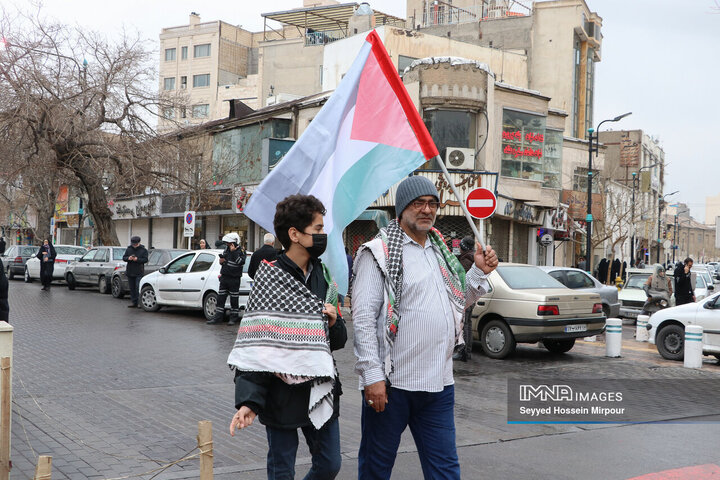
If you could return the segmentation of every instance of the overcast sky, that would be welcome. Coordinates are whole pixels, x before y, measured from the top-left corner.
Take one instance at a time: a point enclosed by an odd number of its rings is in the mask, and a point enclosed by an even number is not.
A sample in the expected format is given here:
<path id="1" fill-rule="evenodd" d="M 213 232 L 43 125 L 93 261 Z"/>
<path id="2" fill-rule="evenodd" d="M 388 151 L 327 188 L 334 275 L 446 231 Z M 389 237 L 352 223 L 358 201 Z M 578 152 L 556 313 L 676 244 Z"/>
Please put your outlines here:
<path id="1" fill-rule="evenodd" d="M 633 115 L 610 127 L 614 129 L 641 129 L 658 138 L 666 153 L 667 171 L 665 192 L 681 191 L 670 199 L 687 203 L 696 219 L 703 221 L 705 197 L 720 194 L 720 104 L 717 88 L 720 77 L 720 13 L 714 0 L 585 0 L 603 19 L 602 61 L 597 65 L 595 89 L 595 123 L 631 110 Z M 261 13 L 285 10 L 302 6 L 302 0 L 192 0 L 127 0 L 116 2 L 99 2 L 95 0 L 45 0 L 44 9 L 47 14 L 67 23 L 74 23 L 111 34 L 124 27 L 156 42 L 161 28 L 187 24 L 190 11 L 199 12 L 203 21 L 222 20 L 256 32 L 263 28 Z M 369 2 L 374 9 L 405 18 L 405 0 L 376 0 Z M 1 5 L 19 5 L 27 3 L 19 0 L 0 0 Z"/>

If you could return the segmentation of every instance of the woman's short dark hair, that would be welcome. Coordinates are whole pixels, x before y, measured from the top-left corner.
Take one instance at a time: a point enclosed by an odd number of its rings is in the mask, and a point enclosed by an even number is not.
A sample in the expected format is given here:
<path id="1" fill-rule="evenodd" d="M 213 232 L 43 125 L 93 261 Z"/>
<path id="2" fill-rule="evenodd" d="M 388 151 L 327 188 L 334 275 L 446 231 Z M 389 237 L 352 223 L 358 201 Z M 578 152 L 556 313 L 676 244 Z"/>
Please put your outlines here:
<path id="1" fill-rule="evenodd" d="M 301 232 L 311 224 L 316 213 L 326 215 L 326 209 L 320 200 L 312 195 L 307 195 L 295 194 L 287 197 L 277 204 L 273 225 L 277 238 L 287 251 L 290 247 L 290 240 L 288 232 L 289 228 L 294 227 Z"/>

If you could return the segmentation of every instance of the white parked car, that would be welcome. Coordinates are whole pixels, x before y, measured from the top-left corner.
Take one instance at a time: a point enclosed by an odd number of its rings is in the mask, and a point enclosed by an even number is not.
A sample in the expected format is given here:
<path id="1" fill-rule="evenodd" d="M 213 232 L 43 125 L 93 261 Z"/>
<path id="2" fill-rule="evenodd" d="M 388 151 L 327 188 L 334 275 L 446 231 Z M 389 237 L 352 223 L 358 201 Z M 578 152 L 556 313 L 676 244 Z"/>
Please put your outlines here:
<path id="1" fill-rule="evenodd" d="M 63 280 L 65 277 L 65 271 L 68 263 L 76 260 L 83 256 L 88 250 L 82 246 L 64 245 L 54 245 L 55 250 L 57 255 L 54 262 L 53 280 Z M 35 280 L 40 280 L 40 261 L 34 252 L 26 262 L 24 276 L 25 282 L 30 283 Z"/>
<path id="2" fill-rule="evenodd" d="M 703 327 L 703 354 L 712 355 L 720 359 L 720 291 L 703 300 L 657 311 L 650 319 L 648 323 L 649 335 L 649 342 L 656 345 L 659 353 L 666 359 L 675 360 L 682 360 L 684 356 L 684 331 L 686 325 L 698 325 Z"/>
<path id="3" fill-rule="evenodd" d="M 202 310 L 207 320 L 211 320 L 214 316 L 217 305 L 220 269 L 219 256 L 224 250 L 214 250 L 206 249 L 189 252 L 176 258 L 157 271 L 144 276 L 140 282 L 140 304 L 145 311 L 156 311 L 163 306 L 168 306 Z M 247 272 L 252 252 L 248 252 L 241 281 L 239 305 L 241 310 L 245 309 L 252 285 L 252 281 Z M 229 296 L 224 307 L 230 308 Z"/>

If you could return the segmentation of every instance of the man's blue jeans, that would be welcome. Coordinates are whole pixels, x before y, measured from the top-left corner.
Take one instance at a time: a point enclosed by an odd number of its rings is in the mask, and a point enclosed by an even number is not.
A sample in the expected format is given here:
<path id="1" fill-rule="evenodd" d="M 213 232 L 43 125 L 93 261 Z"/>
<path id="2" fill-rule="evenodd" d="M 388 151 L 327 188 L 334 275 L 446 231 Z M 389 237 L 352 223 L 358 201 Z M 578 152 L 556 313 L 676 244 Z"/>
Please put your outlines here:
<path id="1" fill-rule="evenodd" d="M 361 423 L 362 436 L 358 460 L 359 480 L 384 480 L 390 478 L 403 431 L 409 426 L 416 445 L 425 479 L 460 479 L 460 470 L 455 441 L 454 408 L 454 385 L 444 387 L 444 391 L 435 393 L 408 391 L 390 388 L 388 401 L 383 412 L 378 413 L 363 400 Z"/>
<path id="2" fill-rule="evenodd" d="M 339 425 L 338 418 L 328 421 L 319 431 L 311 426 L 301 428 L 312 456 L 312 466 L 304 480 L 333 480 L 339 472 L 341 466 Z M 293 480 L 295 473 L 295 463 L 298 446 L 298 429 L 279 429 L 266 426 L 269 449 L 267 457 L 267 470 L 268 480 Z"/>

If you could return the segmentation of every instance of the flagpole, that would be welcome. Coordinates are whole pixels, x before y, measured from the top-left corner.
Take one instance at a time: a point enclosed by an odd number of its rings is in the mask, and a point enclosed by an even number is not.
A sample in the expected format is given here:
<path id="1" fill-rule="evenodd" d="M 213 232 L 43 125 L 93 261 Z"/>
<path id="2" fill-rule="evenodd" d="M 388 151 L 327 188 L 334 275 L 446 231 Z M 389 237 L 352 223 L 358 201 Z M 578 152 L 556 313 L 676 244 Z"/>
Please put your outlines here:
<path id="1" fill-rule="evenodd" d="M 445 177 L 451 188 L 465 216 L 468 221 L 477 241 L 479 242 L 483 251 L 485 251 L 486 247 L 481 235 L 476 226 L 465 204 L 465 200 L 461 196 L 448 171 L 441 157 L 438 155 L 433 158 L 440 165 Z"/>

